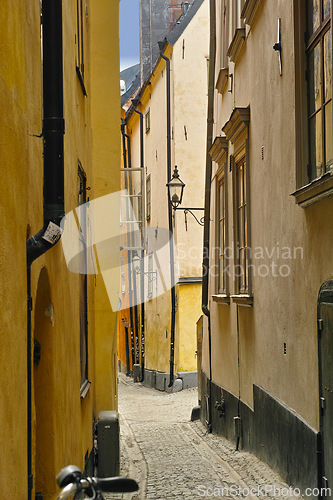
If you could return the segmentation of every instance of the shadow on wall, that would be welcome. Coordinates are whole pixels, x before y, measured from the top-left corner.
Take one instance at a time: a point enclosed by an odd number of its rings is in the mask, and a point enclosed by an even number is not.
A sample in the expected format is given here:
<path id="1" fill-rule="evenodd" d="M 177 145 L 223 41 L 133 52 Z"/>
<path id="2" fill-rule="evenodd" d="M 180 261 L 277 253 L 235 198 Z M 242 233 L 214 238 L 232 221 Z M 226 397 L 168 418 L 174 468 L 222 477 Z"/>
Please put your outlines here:
<path id="1" fill-rule="evenodd" d="M 55 477 L 54 414 L 54 383 L 53 366 L 54 362 L 53 345 L 53 305 L 51 299 L 50 283 L 47 269 L 44 266 L 41 270 L 38 282 L 34 321 L 34 371 L 35 423 L 34 437 L 35 445 L 35 489 L 36 493 L 43 492 L 43 498 L 48 498 L 56 493 L 57 487 Z"/>

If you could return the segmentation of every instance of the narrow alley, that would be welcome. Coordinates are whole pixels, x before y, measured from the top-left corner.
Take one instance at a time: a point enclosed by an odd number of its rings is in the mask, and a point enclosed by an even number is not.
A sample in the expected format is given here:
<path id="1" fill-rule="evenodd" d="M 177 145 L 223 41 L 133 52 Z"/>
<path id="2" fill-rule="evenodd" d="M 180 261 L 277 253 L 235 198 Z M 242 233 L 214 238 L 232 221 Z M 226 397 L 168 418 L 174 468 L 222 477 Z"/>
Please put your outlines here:
<path id="1" fill-rule="evenodd" d="M 208 433 L 200 421 L 190 422 L 191 409 L 197 405 L 197 388 L 189 389 L 177 393 L 169 394 L 145 387 L 141 384 L 134 384 L 132 379 L 128 378 L 124 374 L 119 374 L 119 404 L 121 439 L 121 474 L 136 479 L 141 487 L 138 493 L 119 495 L 105 495 L 106 499 L 116 498 L 129 500 L 154 499 L 158 500 L 209 497 L 234 498 L 238 496 L 251 497 L 273 497 L 279 496 L 285 499 L 291 497 L 292 492 L 279 476 L 252 455 L 241 451 L 236 451 L 232 443 L 223 438 Z"/>

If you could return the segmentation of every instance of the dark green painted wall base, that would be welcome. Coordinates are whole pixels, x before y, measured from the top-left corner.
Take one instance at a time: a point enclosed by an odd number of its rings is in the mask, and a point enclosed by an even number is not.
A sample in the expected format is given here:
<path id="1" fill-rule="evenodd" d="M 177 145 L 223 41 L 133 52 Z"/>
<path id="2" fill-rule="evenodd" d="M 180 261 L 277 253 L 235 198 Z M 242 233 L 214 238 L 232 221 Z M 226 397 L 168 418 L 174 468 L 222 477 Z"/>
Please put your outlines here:
<path id="1" fill-rule="evenodd" d="M 273 469 L 278 472 L 288 485 L 299 488 L 303 494 L 306 488 L 318 488 L 318 460 L 317 447 L 318 433 L 312 428 L 298 415 L 262 388 L 256 385 L 253 386 L 254 410 L 229 392 L 212 382 L 211 391 L 212 432 L 223 436 L 237 445 L 237 439 L 235 435 L 235 424 L 234 417 L 240 416 L 241 421 L 240 430 L 239 447 L 254 454 Z M 205 373 L 201 372 L 202 387 L 201 402 L 201 419 L 204 424 L 208 420 L 208 406 L 206 402 L 209 395 L 209 379 Z"/>

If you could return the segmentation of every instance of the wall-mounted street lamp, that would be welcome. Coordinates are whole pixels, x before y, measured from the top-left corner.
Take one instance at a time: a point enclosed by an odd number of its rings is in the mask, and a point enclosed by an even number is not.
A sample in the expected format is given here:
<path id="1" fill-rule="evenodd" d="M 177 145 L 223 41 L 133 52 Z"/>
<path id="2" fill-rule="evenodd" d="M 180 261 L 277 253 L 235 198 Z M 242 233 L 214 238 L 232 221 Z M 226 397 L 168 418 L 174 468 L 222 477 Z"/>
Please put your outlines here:
<path id="1" fill-rule="evenodd" d="M 168 195 L 169 201 L 174 209 L 177 209 L 178 205 L 181 204 L 185 185 L 180 179 L 177 166 L 175 166 L 174 170 L 173 175 L 169 183 L 167 183 L 168 191 Z"/>
<path id="2" fill-rule="evenodd" d="M 157 271 L 143 271 L 141 267 L 143 263 L 142 259 L 136 254 L 135 253 L 132 260 L 134 272 L 138 275 L 143 274 L 148 277 L 151 281 L 157 280 Z"/>
<path id="3" fill-rule="evenodd" d="M 184 211 L 186 231 L 187 231 L 187 214 L 189 213 L 192 215 L 199 225 L 204 226 L 204 217 L 201 217 L 199 220 L 193 212 L 193 211 L 204 210 L 204 208 L 185 207 L 179 207 L 182 201 L 185 184 L 180 180 L 178 169 L 176 165 L 171 179 L 166 185 L 168 189 L 168 198 L 171 205 L 174 211 L 178 210 L 182 210 Z"/>

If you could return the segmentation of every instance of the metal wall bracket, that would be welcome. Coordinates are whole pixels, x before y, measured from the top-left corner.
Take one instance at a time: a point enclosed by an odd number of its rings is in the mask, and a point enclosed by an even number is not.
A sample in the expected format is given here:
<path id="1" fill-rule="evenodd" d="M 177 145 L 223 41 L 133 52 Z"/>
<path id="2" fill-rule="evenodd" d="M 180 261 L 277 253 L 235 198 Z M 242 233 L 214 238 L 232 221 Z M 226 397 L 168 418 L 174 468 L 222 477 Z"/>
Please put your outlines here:
<path id="1" fill-rule="evenodd" d="M 273 45 L 273 49 L 279 53 L 279 70 L 281 76 L 282 74 L 282 52 L 281 33 L 281 18 L 278 18 L 277 40 L 277 42 Z"/>

